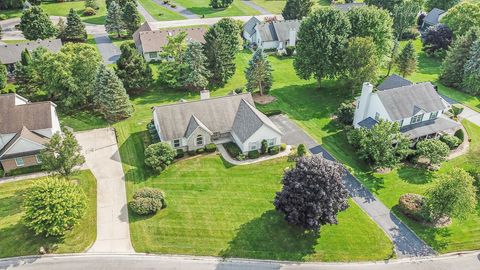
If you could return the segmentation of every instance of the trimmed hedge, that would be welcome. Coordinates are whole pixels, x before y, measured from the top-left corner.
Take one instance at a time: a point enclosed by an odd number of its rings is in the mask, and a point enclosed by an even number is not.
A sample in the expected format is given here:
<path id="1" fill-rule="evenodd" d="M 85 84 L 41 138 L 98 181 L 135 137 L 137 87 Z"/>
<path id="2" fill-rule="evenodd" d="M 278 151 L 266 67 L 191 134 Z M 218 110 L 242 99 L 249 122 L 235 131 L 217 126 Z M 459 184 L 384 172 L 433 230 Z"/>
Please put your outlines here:
<path id="1" fill-rule="evenodd" d="M 282 151 L 282 152 L 286 150 L 287 146 L 285 143 L 282 143 L 280 146 L 280 151 Z"/>
<path id="2" fill-rule="evenodd" d="M 260 152 L 257 150 L 253 150 L 249 152 L 248 153 L 248 158 L 251 159 L 256 159 L 260 157 Z"/>
<path id="3" fill-rule="evenodd" d="M 177 159 L 182 158 L 185 156 L 185 153 L 183 149 L 177 149 L 177 154 L 175 158 Z"/>
<path id="4" fill-rule="evenodd" d="M 166 207 L 166 204 L 164 198 L 163 192 L 160 190 L 152 188 L 142 188 L 134 193 L 133 200 L 129 202 L 129 206 L 131 210 L 135 213 L 139 215 L 147 215 L 154 214 L 158 211 Z"/>
<path id="5" fill-rule="evenodd" d="M 306 155 L 307 151 L 306 152 L 306 148 L 304 144 L 300 144 L 297 149 L 297 154 L 299 157 L 302 156 Z"/>
<path id="6" fill-rule="evenodd" d="M 198 154 L 201 154 L 205 152 L 205 149 L 204 148 L 200 148 L 196 150 L 197 155 Z"/>
<path id="7" fill-rule="evenodd" d="M 465 137 L 463 129 L 460 129 L 456 131 L 454 135 L 456 137 L 460 139 L 461 141 L 462 142 L 463 142 L 465 138 L 463 137 Z"/>
<path id="8" fill-rule="evenodd" d="M 88 7 L 84 9 L 83 14 L 85 16 L 91 16 L 96 15 L 96 10 L 90 7 Z"/>
<path id="9" fill-rule="evenodd" d="M 279 147 L 277 146 L 273 146 L 268 149 L 268 153 L 271 155 L 275 155 L 279 153 L 280 151 Z"/>
<path id="10" fill-rule="evenodd" d="M 440 141 L 441 141 L 448 145 L 451 150 L 457 148 L 462 142 L 459 138 L 454 136 L 448 135 L 444 135 L 440 137 Z"/>
<path id="11" fill-rule="evenodd" d="M 239 156 L 242 152 L 238 145 L 233 142 L 229 142 L 229 143 L 224 144 L 224 146 L 226 150 L 230 155 L 233 158 L 235 158 Z"/>
<path id="12" fill-rule="evenodd" d="M 213 143 L 209 143 L 211 144 L 207 144 L 205 147 L 205 151 L 211 153 L 216 151 L 217 150 L 217 146 Z"/>

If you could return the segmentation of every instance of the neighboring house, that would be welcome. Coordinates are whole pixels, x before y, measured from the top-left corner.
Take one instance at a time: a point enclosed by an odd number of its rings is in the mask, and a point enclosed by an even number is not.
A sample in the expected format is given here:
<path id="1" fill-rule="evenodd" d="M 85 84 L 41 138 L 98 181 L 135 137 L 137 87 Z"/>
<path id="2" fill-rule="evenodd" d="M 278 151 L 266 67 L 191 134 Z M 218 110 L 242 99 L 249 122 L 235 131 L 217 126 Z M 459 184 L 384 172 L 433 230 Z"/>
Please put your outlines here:
<path id="1" fill-rule="evenodd" d="M 343 12 L 347 12 L 352 9 L 362 7 L 367 5 L 364 3 L 346 3 L 344 4 L 332 4 L 332 7 L 338 9 Z"/>
<path id="2" fill-rule="evenodd" d="M 261 141 L 266 140 L 270 146 L 276 146 L 281 144 L 282 133 L 272 121 L 255 107 L 253 99 L 250 93 L 240 94 L 214 98 L 210 98 L 208 90 L 201 91 L 201 99 L 197 101 L 185 102 L 161 106 L 155 106 L 153 109 L 153 115 L 154 123 L 161 141 L 168 143 L 176 149 L 182 149 L 185 151 L 192 151 L 201 148 L 210 143 L 221 144 L 232 141 L 236 143 L 244 153 L 261 148 Z"/>
<path id="3" fill-rule="evenodd" d="M 445 15 L 445 11 L 437 8 L 433 8 L 425 17 L 421 27 L 422 30 L 425 30 L 432 26 L 434 26 L 440 23 L 441 18 Z"/>
<path id="4" fill-rule="evenodd" d="M 55 133 L 60 132 L 60 124 L 56 112 L 56 105 L 51 102 L 38 102 L 30 103 L 27 99 L 15 94 L 4 94 L 0 96 L 0 162 L 5 172 L 18 168 L 41 164 L 38 154 L 44 147 L 44 146 Z"/>
<path id="5" fill-rule="evenodd" d="M 377 87 L 377 91 L 374 91 L 374 85 L 364 82 L 361 95 L 357 102 L 353 123 L 355 128 L 370 128 L 377 124 L 380 119 L 398 123 L 400 127 L 400 131 L 407 135 L 412 139 L 418 139 L 432 137 L 436 137 L 443 134 L 452 134 L 460 128 L 460 124 L 443 115 L 443 113 L 451 107 L 437 92 L 435 88 L 430 82 L 414 84 L 396 75 L 392 75 Z"/>
<path id="6" fill-rule="evenodd" d="M 192 41 L 197 41 L 201 43 L 205 42 L 204 36 L 206 29 L 202 27 L 185 28 L 171 29 L 165 30 L 161 29 L 155 30 L 149 22 L 145 22 L 133 35 L 133 39 L 135 43 L 137 49 L 144 57 L 146 61 L 161 60 L 160 53 L 163 47 L 168 43 L 168 37 L 176 35 L 182 32 L 186 32 L 187 36 L 186 38 L 187 42 Z"/>
<path id="7" fill-rule="evenodd" d="M 243 37 L 250 42 L 257 45 L 258 47 L 266 50 L 271 49 L 282 51 L 288 46 L 295 46 L 301 21 L 297 20 L 274 21 L 270 22 L 261 22 L 253 16 L 244 26 Z"/>
<path id="8" fill-rule="evenodd" d="M 0 45 L 0 62 L 5 65 L 7 65 L 7 69 L 11 74 L 14 70 L 14 64 L 21 61 L 21 56 L 22 52 L 26 49 L 30 52 L 40 47 L 44 47 L 49 51 L 53 53 L 57 53 L 62 48 L 62 43 L 60 39 L 49 39 L 47 40 L 43 40 L 23 42 L 10 44 Z"/>

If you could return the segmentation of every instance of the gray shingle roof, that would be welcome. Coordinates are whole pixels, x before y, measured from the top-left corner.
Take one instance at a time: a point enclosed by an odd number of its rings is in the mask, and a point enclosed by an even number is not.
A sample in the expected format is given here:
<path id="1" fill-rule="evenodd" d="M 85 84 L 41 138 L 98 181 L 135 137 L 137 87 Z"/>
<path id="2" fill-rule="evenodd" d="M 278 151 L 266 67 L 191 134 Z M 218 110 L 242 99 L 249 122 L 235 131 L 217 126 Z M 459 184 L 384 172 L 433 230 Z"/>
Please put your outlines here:
<path id="1" fill-rule="evenodd" d="M 299 28 L 302 21 L 296 20 L 287 20 L 285 21 L 277 21 L 261 23 L 257 25 L 257 30 L 263 42 L 274 41 L 278 41 L 283 42 L 289 40 L 289 36 L 290 30 L 294 30 L 298 33 Z"/>
<path id="2" fill-rule="evenodd" d="M 425 23 L 431 26 L 438 24 L 440 20 L 441 15 L 445 13 L 445 11 L 437 8 L 433 8 L 426 16 L 424 19 L 424 23 Z"/>
<path id="3" fill-rule="evenodd" d="M 11 44 L 0 45 L 0 62 L 3 64 L 12 64 L 21 61 L 21 53 L 26 49 L 32 51 L 40 47 L 44 47 L 49 51 L 53 53 L 59 52 L 62 46 L 62 43 L 60 39 L 46 39 L 48 40 L 43 40 L 23 42 L 19 43 Z"/>
<path id="4" fill-rule="evenodd" d="M 388 77 L 380 84 L 377 87 L 378 90 L 384 90 L 396 88 L 404 86 L 412 85 L 413 83 L 410 81 L 406 79 L 395 74 L 393 74 Z"/>
<path id="5" fill-rule="evenodd" d="M 20 131 L 1 149 L 0 154 L 0 159 L 4 159 L 11 158 L 13 157 L 10 155 L 4 155 L 8 149 L 16 143 L 19 139 L 24 138 L 42 145 L 48 142 L 49 139 L 40 135 L 29 130 L 25 127 L 22 127 L 21 131 Z"/>
<path id="6" fill-rule="evenodd" d="M 442 102 L 442 98 L 436 91 L 433 85 L 429 82 L 425 83 L 420 83 L 376 92 L 379 98 L 390 116 L 391 120 L 395 121 L 407 118 L 412 116 L 421 109 L 427 113 L 447 109 L 446 105 Z"/>
<path id="7" fill-rule="evenodd" d="M 346 3 L 344 4 L 332 4 L 332 7 L 336 8 L 343 12 L 347 12 L 353 8 L 357 8 L 362 7 L 366 5 L 365 3 Z"/>
<path id="8" fill-rule="evenodd" d="M 194 115 L 191 116 L 191 117 L 185 133 L 184 137 L 188 138 L 196 129 L 200 127 L 201 128 L 208 132 L 211 136 L 213 133 Z"/>
<path id="9" fill-rule="evenodd" d="M 460 128 L 460 124 L 454 121 L 443 117 L 439 117 L 433 120 L 424 121 L 420 123 L 407 126 L 401 128 L 400 131 L 407 135 L 412 139 L 418 138 L 424 136 L 441 132 L 447 130 L 456 129 Z"/>
<path id="10" fill-rule="evenodd" d="M 259 21 L 256 17 L 252 16 L 244 25 L 244 31 L 246 31 L 250 36 L 254 34 L 255 32 L 255 26 L 260 23 L 260 19 Z"/>
<path id="11" fill-rule="evenodd" d="M 374 119 L 370 117 L 367 118 L 359 122 L 358 121 L 358 125 L 365 128 L 370 129 L 379 122 Z"/>

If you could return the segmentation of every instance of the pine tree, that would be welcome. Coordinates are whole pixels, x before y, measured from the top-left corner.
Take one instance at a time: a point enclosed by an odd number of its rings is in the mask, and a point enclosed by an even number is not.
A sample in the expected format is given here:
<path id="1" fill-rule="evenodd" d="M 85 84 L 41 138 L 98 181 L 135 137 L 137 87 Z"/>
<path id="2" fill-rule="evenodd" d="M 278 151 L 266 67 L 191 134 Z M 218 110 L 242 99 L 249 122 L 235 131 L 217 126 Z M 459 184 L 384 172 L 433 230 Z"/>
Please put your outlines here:
<path id="1" fill-rule="evenodd" d="M 2 90 L 6 87 L 7 83 L 7 69 L 5 65 L 1 64 L 0 65 L 0 90 Z"/>
<path id="2" fill-rule="evenodd" d="M 133 43 L 125 43 L 120 46 L 121 53 L 120 57 L 116 63 L 115 71 L 120 80 L 122 81 L 125 88 L 129 94 L 138 93 L 145 90 L 149 87 L 152 82 L 152 71 L 150 67 L 143 57 L 138 52 L 135 48 Z"/>
<path id="3" fill-rule="evenodd" d="M 452 46 L 448 51 L 442 65 L 442 71 L 440 75 L 440 79 L 442 83 L 448 86 L 453 87 L 459 87 L 463 81 L 464 69 L 465 64 L 467 61 L 469 56 L 470 50 L 474 41 L 478 39 L 479 35 L 475 30 L 470 30 L 464 35 L 455 40 Z"/>
<path id="4" fill-rule="evenodd" d="M 40 90 L 41 80 L 40 80 L 36 71 L 32 65 L 32 57 L 29 51 L 26 48 L 21 55 L 21 61 L 15 64 L 15 71 L 14 71 L 16 83 L 16 92 L 20 95 L 32 101 L 36 100 L 37 95 Z"/>
<path id="5" fill-rule="evenodd" d="M 468 61 L 465 64 L 464 68 L 463 89 L 467 92 L 476 95 L 480 95 L 480 39 L 477 39 L 473 44 L 470 50 Z"/>
<path id="6" fill-rule="evenodd" d="M 264 54 L 263 49 L 259 48 L 254 54 L 252 58 L 249 62 L 248 66 L 245 71 L 245 76 L 247 80 L 246 88 L 250 92 L 254 92 L 255 90 L 259 90 L 261 95 L 268 92 L 272 85 L 272 69 L 266 55 Z"/>
<path id="7" fill-rule="evenodd" d="M 411 41 L 407 43 L 407 44 L 402 50 L 397 59 L 397 65 L 398 69 L 402 75 L 404 77 L 405 77 L 411 74 L 416 71 L 417 65 L 417 55 L 414 47 L 412 41 Z"/>
<path id="8" fill-rule="evenodd" d="M 313 5 L 313 1 L 309 0 L 287 0 L 287 1 L 283 10 L 282 11 L 282 16 L 283 16 L 285 20 L 300 20 L 307 16 L 310 12 Z"/>
<path id="9" fill-rule="evenodd" d="M 187 49 L 185 55 L 185 60 L 186 68 L 185 66 L 184 85 L 185 87 L 190 89 L 199 90 L 205 88 L 208 84 L 208 79 L 211 75 L 210 71 L 206 67 L 207 59 L 202 50 L 202 45 L 198 42 L 194 41 L 187 44 Z"/>
<path id="10" fill-rule="evenodd" d="M 47 39 L 56 36 L 56 29 L 49 17 L 39 6 L 34 6 L 24 10 L 24 11 L 21 17 L 20 25 L 20 29 L 23 33 L 26 39 L 30 40 Z"/>
<path id="11" fill-rule="evenodd" d="M 64 33 L 64 37 L 66 41 L 79 42 L 84 42 L 87 38 L 87 33 L 85 27 L 80 18 L 73 8 L 71 8 L 69 13 L 67 17 L 67 24 Z"/>
<path id="12" fill-rule="evenodd" d="M 105 27 L 108 33 L 116 33 L 118 38 L 121 36 L 121 32 L 125 29 L 125 25 L 122 16 L 122 11 L 120 7 L 117 3 L 117 2 L 113 1 L 108 9 L 107 15 L 105 23 Z"/>
<path id="13" fill-rule="evenodd" d="M 63 41 L 65 41 L 65 31 L 66 27 L 65 22 L 62 17 L 60 17 L 56 27 L 57 27 L 58 32 L 57 34 L 57 38 L 59 38 Z"/>
<path id="14" fill-rule="evenodd" d="M 133 112 L 133 107 L 129 100 L 129 97 L 119 78 L 115 75 L 114 71 L 102 64 L 99 68 L 94 87 L 94 106 L 103 116 L 107 120 L 112 122 L 124 119 L 130 117 Z"/>
<path id="15" fill-rule="evenodd" d="M 136 7 L 135 3 L 131 2 L 127 2 L 124 8 L 123 9 L 123 17 L 122 17 L 125 24 L 125 27 L 130 35 L 131 35 L 139 28 L 141 21 L 141 17 Z"/>

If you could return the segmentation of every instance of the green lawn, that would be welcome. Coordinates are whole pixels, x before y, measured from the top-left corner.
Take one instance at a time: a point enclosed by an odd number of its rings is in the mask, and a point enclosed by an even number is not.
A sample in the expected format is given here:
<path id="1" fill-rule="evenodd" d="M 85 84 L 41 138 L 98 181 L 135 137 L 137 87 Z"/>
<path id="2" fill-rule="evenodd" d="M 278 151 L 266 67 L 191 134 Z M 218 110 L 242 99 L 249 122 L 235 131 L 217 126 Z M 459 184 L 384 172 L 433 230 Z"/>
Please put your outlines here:
<path id="1" fill-rule="evenodd" d="M 158 5 L 154 2 L 151 0 L 138 0 L 143 7 L 157 20 L 162 21 L 176 20 L 180 20 L 185 19 L 185 17 L 162 6 Z"/>
<path id="2" fill-rule="evenodd" d="M 103 24 L 105 19 L 106 11 L 105 1 L 98 1 L 100 8 L 97 12 L 97 14 L 92 16 L 83 16 L 84 5 L 84 1 L 79 1 L 63 2 L 59 3 L 53 0 L 51 1 L 45 1 L 41 4 L 41 8 L 50 16 L 67 16 L 71 8 L 75 9 L 81 17 L 82 21 L 93 24 Z M 11 18 L 21 17 L 22 13 L 22 9 L 17 9 L 15 10 L 4 10 L 0 11 L 0 14 L 4 14 Z"/>
<path id="3" fill-rule="evenodd" d="M 86 215 L 76 226 L 61 239 L 51 237 L 47 238 L 40 236 L 36 236 L 22 224 L 22 218 L 23 212 L 22 207 L 23 195 L 28 188 L 32 185 L 35 180 L 27 180 L 16 182 L 0 184 L 0 257 L 7 257 L 29 255 L 37 255 L 41 246 L 53 249 L 53 253 L 66 253 L 83 252 L 92 245 L 96 238 L 96 180 L 90 171 L 82 171 L 71 178 L 78 181 L 88 198 L 88 207 Z"/>
<path id="4" fill-rule="evenodd" d="M 194 0 L 196 1 L 188 0 L 175 0 L 174 2 L 186 8 L 192 12 L 198 15 L 207 17 L 216 17 L 233 16 L 256 15 L 260 14 L 259 12 L 252 8 L 244 4 L 239 0 L 234 0 L 232 4 L 228 8 L 224 9 L 214 9 L 209 6 L 210 0 Z"/>

